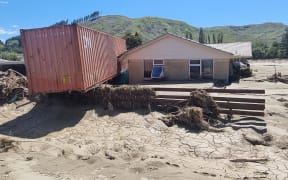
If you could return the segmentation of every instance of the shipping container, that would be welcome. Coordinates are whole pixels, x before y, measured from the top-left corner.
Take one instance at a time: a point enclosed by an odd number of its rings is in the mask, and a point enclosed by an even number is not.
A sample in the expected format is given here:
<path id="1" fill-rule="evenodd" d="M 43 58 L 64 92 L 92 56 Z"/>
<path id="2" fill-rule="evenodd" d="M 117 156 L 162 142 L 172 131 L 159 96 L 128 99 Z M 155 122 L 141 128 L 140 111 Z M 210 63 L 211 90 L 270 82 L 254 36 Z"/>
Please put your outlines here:
<path id="1" fill-rule="evenodd" d="M 21 30 L 21 35 L 23 47 L 24 58 L 27 74 L 29 93 L 31 94 L 42 93 L 51 93 L 69 91 L 79 91 L 84 92 L 89 90 L 97 85 L 102 83 L 116 76 L 119 71 L 118 66 L 119 68 L 117 57 L 126 51 L 126 45 L 125 40 L 97 31 L 87 28 L 77 24 L 72 25 L 56 26 L 25 30 Z"/>

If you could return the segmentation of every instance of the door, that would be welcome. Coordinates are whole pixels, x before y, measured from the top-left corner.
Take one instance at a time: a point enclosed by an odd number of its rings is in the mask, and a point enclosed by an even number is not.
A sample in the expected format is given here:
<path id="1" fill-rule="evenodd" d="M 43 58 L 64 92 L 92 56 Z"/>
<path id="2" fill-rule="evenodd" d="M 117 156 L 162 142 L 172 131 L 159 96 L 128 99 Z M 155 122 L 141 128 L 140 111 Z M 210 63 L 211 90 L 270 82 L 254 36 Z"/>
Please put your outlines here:
<path id="1" fill-rule="evenodd" d="M 199 60 L 190 60 L 189 67 L 190 74 L 190 78 L 191 80 L 196 79 L 200 79 L 201 77 L 201 61 Z"/>
<path id="2" fill-rule="evenodd" d="M 199 79 L 200 77 L 200 66 L 190 66 L 190 79 Z"/>

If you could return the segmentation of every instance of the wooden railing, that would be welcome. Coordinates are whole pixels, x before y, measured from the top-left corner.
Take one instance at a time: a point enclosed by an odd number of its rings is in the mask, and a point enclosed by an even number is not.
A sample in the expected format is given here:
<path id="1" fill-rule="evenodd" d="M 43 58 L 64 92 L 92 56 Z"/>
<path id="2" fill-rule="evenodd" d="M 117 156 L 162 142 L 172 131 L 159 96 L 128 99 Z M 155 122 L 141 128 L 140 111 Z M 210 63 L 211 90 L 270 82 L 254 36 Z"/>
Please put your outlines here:
<path id="1" fill-rule="evenodd" d="M 211 95 L 216 102 L 219 107 L 219 112 L 223 114 L 236 114 L 240 115 L 259 116 L 264 116 L 265 104 L 265 98 L 246 98 L 247 94 L 255 96 L 256 95 L 261 95 L 265 94 L 265 90 L 257 89 L 202 89 L 209 93 L 226 94 L 230 96 L 228 97 L 215 95 Z M 171 104 L 182 101 L 189 98 L 189 95 L 173 95 L 173 92 L 190 92 L 196 90 L 195 88 L 153 88 L 157 94 L 160 92 L 172 92 L 172 95 L 159 95 L 154 98 L 153 102 L 157 104 Z M 241 97 L 232 97 L 236 95 Z"/>

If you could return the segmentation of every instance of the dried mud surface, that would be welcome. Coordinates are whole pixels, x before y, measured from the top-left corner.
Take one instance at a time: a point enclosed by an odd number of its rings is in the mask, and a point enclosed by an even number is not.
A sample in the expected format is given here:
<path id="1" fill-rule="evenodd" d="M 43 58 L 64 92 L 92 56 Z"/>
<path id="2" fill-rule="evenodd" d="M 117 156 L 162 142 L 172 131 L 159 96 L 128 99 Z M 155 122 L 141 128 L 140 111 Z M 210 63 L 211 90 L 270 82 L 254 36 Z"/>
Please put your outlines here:
<path id="1" fill-rule="evenodd" d="M 141 180 L 162 179 L 288 179 L 288 109 L 285 105 L 288 101 L 288 85 L 280 82 L 274 83 L 260 80 L 274 73 L 274 64 L 278 65 L 276 70 L 288 75 L 288 61 L 280 63 L 273 61 L 251 63 L 255 76 L 230 85 L 226 88 L 266 88 L 266 109 L 264 118 L 268 132 L 268 143 L 263 145 L 252 145 L 246 138 L 260 140 L 265 137 L 249 128 L 245 129 L 234 130 L 230 127 L 224 128 L 224 132 L 217 133 L 204 131 L 198 132 L 176 126 L 168 127 L 159 119 L 164 115 L 156 111 L 148 114 L 144 111 L 128 112 L 119 111 L 107 112 L 102 107 L 73 103 L 59 99 L 54 99 L 48 104 L 40 104 L 30 103 L 22 105 L 29 101 L 25 99 L 14 104 L 0 106 L 0 138 L 13 139 L 13 146 L 5 152 L 0 152 L 0 179 L 86 179 L 90 180 L 123 179 L 137 179 Z M 208 87 L 212 85 L 208 83 L 204 85 L 190 84 L 164 85 L 162 86 L 187 87 Z M 231 162 L 236 159 L 268 159 L 263 161 L 253 162 Z"/>

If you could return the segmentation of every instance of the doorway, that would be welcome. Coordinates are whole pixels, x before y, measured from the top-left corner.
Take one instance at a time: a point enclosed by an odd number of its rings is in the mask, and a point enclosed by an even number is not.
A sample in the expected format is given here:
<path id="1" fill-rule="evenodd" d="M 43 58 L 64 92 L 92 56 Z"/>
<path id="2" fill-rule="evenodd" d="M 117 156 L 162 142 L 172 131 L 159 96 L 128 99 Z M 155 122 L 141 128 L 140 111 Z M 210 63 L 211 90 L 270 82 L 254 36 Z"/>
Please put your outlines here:
<path id="1" fill-rule="evenodd" d="M 190 78 L 191 80 L 196 79 L 200 79 L 201 77 L 201 60 L 190 60 L 189 65 L 189 70 Z"/>

